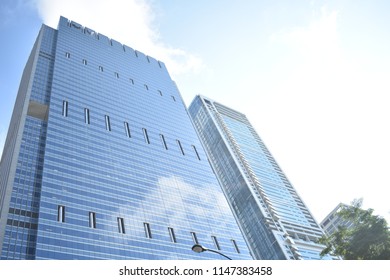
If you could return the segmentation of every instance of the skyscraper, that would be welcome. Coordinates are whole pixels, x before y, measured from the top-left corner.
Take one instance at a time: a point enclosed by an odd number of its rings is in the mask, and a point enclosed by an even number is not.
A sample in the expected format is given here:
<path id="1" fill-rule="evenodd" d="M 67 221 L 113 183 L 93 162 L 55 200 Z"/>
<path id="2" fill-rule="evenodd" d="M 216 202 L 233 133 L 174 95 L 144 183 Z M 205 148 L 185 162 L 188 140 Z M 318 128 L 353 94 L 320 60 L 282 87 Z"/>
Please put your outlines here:
<path id="1" fill-rule="evenodd" d="M 348 229 L 352 228 L 354 226 L 352 222 L 350 221 L 345 220 L 341 217 L 338 214 L 339 211 L 346 207 L 348 207 L 349 206 L 343 203 L 339 203 L 323 220 L 320 224 L 326 234 L 330 235 L 339 229 L 337 228 L 342 226 L 347 228 Z"/>
<path id="2" fill-rule="evenodd" d="M 249 246 L 253 256 L 257 259 L 320 259 L 319 254 L 324 247 L 316 243 L 317 239 L 324 234 L 321 229 L 262 141 L 249 122 L 245 115 L 202 96 L 197 96 L 190 105 L 189 111 L 202 142 L 221 185 Z"/>
<path id="3" fill-rule="evenodd" d="M 0 166 L 0 247 L 2 259 L 222 259 L 219 254 L 191 252 L 191 246 L 197 243 L 218 251 L 234 259 L 251 259 L 248 249 L 198 138 L 176 85 L 171 79 L 163 63 L 77 23 L 61 17 L 57 30 L 43 24 L 24 70 Z"/>

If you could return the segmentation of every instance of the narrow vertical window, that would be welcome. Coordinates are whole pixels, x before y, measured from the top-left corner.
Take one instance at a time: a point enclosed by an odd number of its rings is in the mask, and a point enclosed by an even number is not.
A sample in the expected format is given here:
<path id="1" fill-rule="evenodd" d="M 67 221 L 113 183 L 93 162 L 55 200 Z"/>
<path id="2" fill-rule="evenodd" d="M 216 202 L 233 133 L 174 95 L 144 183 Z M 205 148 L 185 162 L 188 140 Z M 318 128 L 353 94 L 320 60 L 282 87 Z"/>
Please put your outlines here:
<path id="1" fill-rule="evenodd" d="M 90 113 L 88 108 L 84 108 L 84 116 L 85 122 L 86 124 L 90 124 Z"/>
<path id="2" fill-rule="evenodd" d="M 161 69 L 162 67 L 160 61 L 158 61 L 158 64 Z"/>
<path id="3" fill-rule="evenodd" d="M 148 85 L 144 84 L 145 89 L 148 90 L 149 90 Z"/>
<path id="4" fill-rule="evenodd" d="M 60 205 L 58 206 L 57 221 L 63 223 L 65 222 L 65 206 Z"/>
<path id="5" fill-rule="evenodd" d="M 215 247 L 217 250 L 221 250 L 219 243 L 216 237 L 215 236 L 211 236 L 212 239 Z"/>
<path id="6" fill-rule="evenodd" d="M 119 77 L 119 73 L 116 72 L 114 73 L 116 78 L 118 79 Z"/>
<path id="7" fill-rule="evenodd" d="M 165 139 L 164 135 L 160 134 L 160 136 L 163 146 L 167 151 L 168 149 Z"/>
<path id="8" fill-rule="evenodd" d="M 149 56 L 146 56 L 148 63 L 150 63 L 150 61 Z"/>
<path id="9" fill-rule="evenodd" d="M 199 161 L 200 159 L 200 157 L 196 148 L 193 144 L 192 147 L 198 159 Z"/>
<path id="10" fill-rule="evenodd" d="M 168 227 L 168 229 L 171 241 L 174 243 L 175 243 L 177 242 L 176 237 L 174 231 L 174 229 L 170 227 Z"/>
<path id="11" fill-rule="evenodd" d="M 145 233 L 146 238 L 152 238 L 151 230 L 150 225 L 149 223 L 144 223 L 144 227 Z"/>
<path id="12" fill-rule="evenodd" d="M 62 116 L 67 117 L 68 115 L 68 101 L 63 100 L 65 101 L 63 101 L 62 112 Z"/>
<path id="13" fill-rule="evenodd" d="M 174 102 L 175 101 L 176 103 L 176 100 L 174 96 L 171 96 Z"/>
<path id="14" fill-rule="evenodd" d="M 176 140 L 177 143 L 179 147 L 182 154 L 183 155 L 185 155 L 183 148 L 180 141 L 178 140 Z"/>
<path id="15" fill-rule="evenodd" d="M 134 53 L 135 51 L 135 56 L 138 57 L 138 53 L 135 49 Z"/>
<path id="16" fill-rule="evenodd" d="M 87 61 L 88 60 L 84 59 L 82 61 L 84 65 L 87 65 Z"/>
<path id="17" fill-rule="evenodd" d="M 161 97 L 163 95 L 161 91 L 162 90 L 158 90 L 158 92 L 160 95 Z"/>
<path id="18" fill-rule="evenodd" d="M 99 71 L 102 72 L 103 72 L 103 67 L 101 66 L 99 66 Z"/>
<path id="19" fill-rule="evenodd" d="M 106 129 L 107 131 L 111 131 L 110 117 L 107 115 L 105 115 L 105 119 Z"/>
<path id="20" fill-rule="evenodd" d="M 142 128 L 144 137 L 145 138 L 145 142 L 148 144 L 150 144 L 148 133 L 146 129 L 144 128 Z"/>
<path id="21" fill-rule="evenodd" d="M 65 53 L 66 58 L 70 58 L 70 53 L 68 52 Z"/>
<path id="22" fill-rule="evenodd" d="M 126 135 L 128 138 L 131 138 L 131 135 L 129 126 L 128 122 L 124 122 L 124 124 Z"/>
<path id="23" fill-rule="evenodd" d="M 96 228 L 96 213 L 94 212 L 89 212 L 89 227 L 92 228 Z"/>
<path id="24" fill-rule="evenodd" d="M 119 217 L 117 219 L 118 225 L 118 229 L 119 233 L 125 234 L 124 219 Z"/>
<path id="25" fill-rule="evenodd" d="M 239 252 L 240 254 L 240 251 L 237 244 L 235 240 L 232 239 L 231 241 L 233 245 L 233 246 L 238 254 Z"/>
<path id="26" fill-rule="evenodd" d="M 134 81 L 131 77 L 129 80 L 131 83 L 132 84 L 134 85 Z"/>
<path id="27" fill-rule="evenodd" d="M 191 232 L 191 234 L 194 244 L 199 244 L 198 239 L 195 232 Z"/>

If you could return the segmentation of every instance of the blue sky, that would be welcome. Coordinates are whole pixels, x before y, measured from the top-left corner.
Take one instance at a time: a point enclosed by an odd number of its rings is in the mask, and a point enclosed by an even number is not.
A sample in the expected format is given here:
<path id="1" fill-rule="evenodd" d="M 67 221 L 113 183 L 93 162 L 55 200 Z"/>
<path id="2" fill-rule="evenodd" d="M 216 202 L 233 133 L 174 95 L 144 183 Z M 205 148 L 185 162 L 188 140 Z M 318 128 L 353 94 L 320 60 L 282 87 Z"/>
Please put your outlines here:
<path id="1" fill-rule="evenodd" d="M 355 198 L 364 198 L 364 207 L 370 207 L 390 221 L 390 207 L 388 201 L 390 154 L 390 137 L 389 126 L 390 114 L 388 96 L 390 92 L 390 53 L 389 18 L 390 2 L 377 0 L 292 1 L 248 0 L 241 1 L 205 0 L 194 1 L 76 0 L 2 0 L 0 4 L 0 35 L 2 39 L 0 57 L 0 148 L 2 150 L 23 68 L 42 23 L 56 27 L 60 14 L 165 62 L 185 101 L 188 106 L 196 94 L 201 94 L 232 108 L 245 113 L 319 223 L 339 202 L 349 203 Z"/>

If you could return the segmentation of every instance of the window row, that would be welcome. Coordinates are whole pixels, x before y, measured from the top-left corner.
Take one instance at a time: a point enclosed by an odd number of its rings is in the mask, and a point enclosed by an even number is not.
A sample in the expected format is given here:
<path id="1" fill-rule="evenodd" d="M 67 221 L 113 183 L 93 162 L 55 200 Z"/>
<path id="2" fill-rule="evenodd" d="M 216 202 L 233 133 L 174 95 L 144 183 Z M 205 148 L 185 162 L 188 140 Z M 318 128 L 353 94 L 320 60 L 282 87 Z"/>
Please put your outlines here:
<path id="1" fill-rule="evenodd" d="M 61 223 L 65 223 L 65 211 L 66 207 L 62 205 L 58 205 L 57 221 Z M 118 233 L 126 234 L 124 218 L 120 217 L 117 217 L 117 225 Z M 143 225 L 145 236 L 146 238 L 151 239 L 153 238 L 152 229 L 150 223 L 144 222 Z M 89 227 L 95 229 L 97 224 L 96 216 L 96 212 L 89 212 Z M 168 227 L 167 229 L 171 242 L 176 243 L 178 242 L 175 233 L 174 229 L 172 227 Z M 217 250 L 221 250 L 221 247 L 216 236 L 211 236 L 214 245 Z M 198 238 L 196 232 L 190 232 L 194 244 L 199 244 Z M 231 239 L 232 244 L 236 252 L 241 253 L 236 242 L 234 239 Z"/>
<path id="2" fill-rule="evenodd" d="M 129 124 L 129 123 L 125 121 L 123 122 L 124 128 L 124 133 L 128 138 L 132 138 L 132 135 Z M 62 106 L 62 116 L 64 117 L 68 117 L 68 105 L 69 107 L 68 101 L 64 100 Z M 104 117 L 105 123 L 105 127 L 107 131 L 112 131 L 110 116 L 106 115 Z M 88 108 L 84 108 L 84 121 L 86 124 L 90 124 L 90 111 Z M 142 128 L 142 132 L 144 137 L 145 142 L 150 145 L 150 138 L 148 132 L 146 128 Z M 164 135 L 163 134 L 159 134 L 160 139 L 162 145 L 165 150 L 168 150 L 168 146 Z M 182 155 L 186 155 L 184 149 L 180 140 L 176 139 L 176 143 Z M 201 159 L 197 150 L 195 146 L 191 145 L 192 149 L 196 156 L 198 160 L 202 160 Z"/>
<path id="3" fill-rule="evenodd" d="M 120 76 L 118 72 L 114 72 L 114 77 L 118 79 L 119 79 Z M 98 70 L 101 72 L 104 72 L 104 70 L 103 66 L 98 66 Z M 130 78 L 129 77 L 129 82 L 133 85 L 135 84 L 134 79 Z M 82 63 L 83 65 L 87 65 L 88 64 L 86 59 L 82 59 Z M 70 53 L 68 52 L 66 52 L 65 55 L 66 58 L 70 58 Z M 149 90 L 149 86 L 146 84 L 144 84 L 144 88 L 147 90 Z M 161 90 L 157 90 L 160 96 L 163 96 L 163 94 Z M 176 102 L 176 100 L 175 96 L 171 95 L 172 100 L 175 102 Z"/>

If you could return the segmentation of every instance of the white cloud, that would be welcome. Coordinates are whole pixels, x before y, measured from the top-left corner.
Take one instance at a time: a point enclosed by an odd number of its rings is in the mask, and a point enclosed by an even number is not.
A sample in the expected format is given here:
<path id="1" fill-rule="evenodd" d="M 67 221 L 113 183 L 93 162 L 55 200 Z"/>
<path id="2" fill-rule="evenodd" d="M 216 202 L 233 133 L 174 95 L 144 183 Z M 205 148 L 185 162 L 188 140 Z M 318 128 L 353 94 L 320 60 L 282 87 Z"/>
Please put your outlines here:
<path id="1" fill-rule="evenodd" d="M 342 43 L 349 39 L 341 35 L 340 24 L 341 11 L 328 11 L 323 7 L 317 17 L 307 25 L 293 28 L 273 35 L 270 43 L 284 45 L 292 54 L 283 63 L 283 67 L 290 69 L 280 76 L 279 84 L 273 88 L 274 102 L 277 106 L 269 106 L 277 109 L 281 119 L 277 126 L 286 130 L 285 135 L 296 135 L 290 139 L 285 151 L 279 150 L 281 156 L 289 155 L 284 159 L 291 164 L 286 170 L 288 174 L 295 174 L 291 178 L 298 191 L 311 209 L 321 218 L 340 202 L 348 203 L 355 198 L 363 197 L 366 205 L 378 211 L 378 213 L 389 218 L 387 200 L 383 195 L 383 191 L 390 182 L 388 177 L 381 175 L 386 173 L 385 168 L 389 163 L 390 151 L 388 143 L 390 136 L 383 128 L 390 116 L 387 106 L 387 95 L 390 89 L 388 81 L 389 70 L 371 59 L 370 54 L 363 53 L 359 56 L 350 56 L 347 47 Z M 294 168 L 298 166 L 293 162 L 299 159 L 299 170 Z M 287 138 L 280 137 L 283 142 Z"/>
<path id="2" fill-rule="evenodd" d="M 55 28 L 61 15 L 111 38 L 149 55 L 165 63 L 170 72 L 174 75 L 181 74 L 187 72 L 198 72 L 203 66 L 203 62 L 199 57 L 184 50 L 171 47 L 164 44 L 154 23 L 156 16 L 149 1 L 133 0 L 55 0 L 34 0 L 39 13 L 45 24 Z"/>

